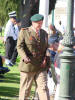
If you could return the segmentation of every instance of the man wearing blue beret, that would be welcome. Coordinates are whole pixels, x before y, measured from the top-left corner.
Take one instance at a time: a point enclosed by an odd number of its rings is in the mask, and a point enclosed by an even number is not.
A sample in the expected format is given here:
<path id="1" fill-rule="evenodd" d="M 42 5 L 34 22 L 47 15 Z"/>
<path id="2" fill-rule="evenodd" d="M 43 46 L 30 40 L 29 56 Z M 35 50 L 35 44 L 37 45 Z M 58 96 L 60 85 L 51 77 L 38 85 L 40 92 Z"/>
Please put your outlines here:
<path id="1" fill-rule="evenodd" d="M 43 15 L 39 14 L 36 14 L 34 15 L 30 18 L 32 25 L 29 27 L 21 29 L 18 40 L 17 45 L 18 54 L 21 56 L 19 67 L 20 71 L 20 85 L 19 96 L 19 100 L 28 100 L 29 97 L 32 84 L 33 81 L 37 82 L 36 83 L 36 90 L 39 96 L 39 100 L 50 100 L 49 93 L 47 85 L 47 71 L 50 65 L 50 58 L 47 54 L 46 51 L 48 47 L 48 34 L 42 29 L 41 28 L 43 23 L 43 19 L 44 19 Z"/>

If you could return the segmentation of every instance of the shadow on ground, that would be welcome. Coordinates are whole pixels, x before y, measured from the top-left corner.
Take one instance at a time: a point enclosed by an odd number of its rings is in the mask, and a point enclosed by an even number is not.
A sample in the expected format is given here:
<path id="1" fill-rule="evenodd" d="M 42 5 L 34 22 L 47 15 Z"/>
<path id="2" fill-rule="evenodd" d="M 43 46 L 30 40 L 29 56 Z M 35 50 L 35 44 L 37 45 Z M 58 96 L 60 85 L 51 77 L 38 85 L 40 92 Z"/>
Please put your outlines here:
<path id="1" fill-rule="evenodd" d="M 20 82 L 19 84 L 20 80 L 19 75 L 18 73 L 7 73 L 3 79 L 0 79 L 1 80 L 3 81 L 1 82 L 0 83 L 0 97 L 14 97 L 18 96 L 19 92 L 19 86 Z M 0 99 L 0 100 L 4 100 L 2 99 Z M 5 100 L 7 100 L 6 98 Z M 8 100 L 10 100 L 9 98 Z"/>

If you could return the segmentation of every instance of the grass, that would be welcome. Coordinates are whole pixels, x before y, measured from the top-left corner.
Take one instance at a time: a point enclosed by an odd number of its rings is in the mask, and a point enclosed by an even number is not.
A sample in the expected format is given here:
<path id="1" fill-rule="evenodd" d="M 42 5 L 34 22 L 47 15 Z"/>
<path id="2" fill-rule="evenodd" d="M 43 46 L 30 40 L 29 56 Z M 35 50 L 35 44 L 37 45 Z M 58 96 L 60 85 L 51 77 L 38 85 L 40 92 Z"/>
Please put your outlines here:
<path id="1" fill-rule="evenodd" d="M 0 40 L 0 55 L 4 56 L 5 54 L 5 45 L 4 45 L 2 40 Z"/>
<path id="2" fill-rule="evenodd" d="M 2 82 L 0 82 L 0 98 L 9 98 L 8 100 L 13 100 L 13 97 L 17 98 L 18 97 L 18 93 L 19 93 L 19 80 L 20 80 L 20 75 L 19 75 L 19 72 L 17 66 L 13 66 L 12 68 L 10 68 L 10 72 L 8 72 L 7 74 L 4 75 L 5 78 L 1 79 L 2 80 Z M 18 99 L 15 99 L 18 100 Z M 11 99 L 10 98 L 11 98 Z"/>
<path id="3" fill-rule="evenodd" d="M 4 74 L 4 78 L 0 78 L 0 100 L 18 100 L 19 92 L 20 78 L 20 73 L 18 69 L 18 66 L 20 59 L 19 55 L 17 58 L 16 65 L 12 67 L 9 67 L 10 71 L 8 73 Z M 0 41 L 0 55 L 4 56 L 5 54 L 5 46 L 1 40 Z M 35 90 L 34 83 L 31 90 L 31 96 L 30 94 L 31 98 L 34 94 L 34 88 Z M 5 65 L 4 63 L 4 67 L 7 67 Z"/>

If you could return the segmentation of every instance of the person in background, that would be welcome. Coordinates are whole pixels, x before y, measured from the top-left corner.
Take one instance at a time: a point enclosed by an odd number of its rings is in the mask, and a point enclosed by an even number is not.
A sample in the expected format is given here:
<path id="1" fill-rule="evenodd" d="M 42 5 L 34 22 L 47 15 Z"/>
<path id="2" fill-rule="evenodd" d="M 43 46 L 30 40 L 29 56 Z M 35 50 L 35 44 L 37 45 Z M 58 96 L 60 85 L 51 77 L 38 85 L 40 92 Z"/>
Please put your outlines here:
<path id="1" fill-rule="evenodd" d="M 57 81 L 56 74 L 54 64 L 55 55 L 56 55 L 59 43 L 59 40 L 56 38 L 49 37 L 48 41 L 48 45 L 49 45 L 48 49 L 47 49 L 49 54 L 48 54 L 50 57 L 51 65 L 48 72 L 48 86 L 50 94 L 51 95 L 53 95 L 55 91 L 54 92 L 55 88 L 55 85 L 56 87 Z"/>
<path id="2" fill-rule="evenodd" d="M 14 25 L 16 24 L 16 11 L 13 11 L 8 14 L 9 15 L 9 19 L 7 23 L 5 29 L 4 36 L 5 50 L 6 48 L 5 52 L 6 52 L 5 57 L 5 59 L 6 57 L 5 62 L 7 66 L 11 66 L 11 61 L 14 50 L 15 46 L 16 46 L 17 34 L 16 34 Z"/>
<path id="3" fill-rule="evenodd" d="M 4 74 L 10 71 L 8 68 L 9 67 L 3 67 L 3 65 L 5 61 L 5 57 L 4 57 L 0 55 L 0 78 L 2 78 Z"/>
<path id="4" fill-rule="evenodd" d="M 56 29 L 56 27 L 54 25 L 50 24 L 49 27 L 49 37 L 55 38 L 59 40 L 61 40 L 63 37 L 60 31 Z"/>
<path id="5" fill-rule="evenodd" d="M 59 90 L 60 78 L 60 69 L 61 65 L 60 60 L 60 54 L 62 54 L 64 46 L 62 44 L 62 39 L 59 43 L 58 49 L 56 55 L 55 56 L 54 63 L 56 75 L 57 81 L 56 89 L 55 96 L 54 100 L 58 100 L 59 98 Z"/>
<path id="6" fill-rule="evenodd" d="M 21 29 L 21 23 L 20 19 L 16 19 L 16 24 L 13 26 L 15 27 L 16 39 L 15 43 L 16 43 L 13 54 L 12 53 L 11 63 L 10 61 L 11 66 L 15 65 L 16 63 L 16 61 L 18 54 L 16 46 L 17 45 L 17 41 L 20 29 Z"/>
<path id="7" fill-rule="evenodd" d="M 53 63 L 54 63 L 54 58 L 58 48 L 59 43 L 59 39 L 58 38 L 50 37 L 49 36 L 48 42 L 49 48 L 48 46 L 48 51 L 49 51 L 51 56 L 50 57 L 52 58 L 50 58 Z"/>
<path id="8" fill-rule="evenodd" d="M 19 100 L 28 100 L 29 97 L 32 84 L 33 81 L 37 82 L 36 83 L 36 90 L 38 94 L 40 100 L 50 100 L 49 93 L 47 85 L 47 71 L 50 66 L 50 58 L 47 54 L 46 51 L 48 47 L 48 36 L 47 32 L 42 29 L 41 29 L 43 22 L 44 16 L 40 14 L 36 14 L 34 15 L 30 18 L 30 19 L 32 23 L 33 24 L 29 27 L 21 29 L 18 39 L 17 46 L 18 53 L 21 57 L 19 66 L 20 72 L 20 85 L 19 96 Z"/>

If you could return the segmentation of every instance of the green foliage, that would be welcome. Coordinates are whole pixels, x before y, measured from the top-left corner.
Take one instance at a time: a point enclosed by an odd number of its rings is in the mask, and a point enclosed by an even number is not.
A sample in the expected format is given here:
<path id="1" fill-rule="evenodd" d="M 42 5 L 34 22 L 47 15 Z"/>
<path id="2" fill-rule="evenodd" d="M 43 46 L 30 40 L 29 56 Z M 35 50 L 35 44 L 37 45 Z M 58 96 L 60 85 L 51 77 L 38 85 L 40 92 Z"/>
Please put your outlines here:
<path id="1" fill-rule="evenodd" d="M 5 54 L 5 44 L 4 46 L 3 41 L 0 40 L 0 55 L 4 56 Z"/>
<path id="2" fill-rule="evenodd" d="M 4 26 L 6 23 L 8 19 L 8 13 L 15 10 L 17 13 L 18 16 L 20 12 L 19 13 L 20 9 L 21 5 L 22 7 L 21 3 L 22 5 L 23 0 L 0 0 L 0 26 Z M 49 15 L 51 12 L 55 7 L 56 1 L 58 0 L 49 0 Z M 39 7 L 39 2 L 41 0 L 37 0 L 38 2 L 38 3 L 37 3 L 34 5 L 33 6 L 32 13 L 31 11 L 32 14 L 36 13 L 36 10 L 38 13 Z M 33 2 L 33 0 L 29 0 L 32 2 Z M 23 10 L 25 10 L 24 8 Z"/>
<path id="3" fill-rule="evenodd" d="M 18 14 L 19 7 L 21 0 L 0 0 L 0 26 L 3 26 L 6 22 L 8 19 L 8 13 L 15 10 L 17 13 Z"/>

